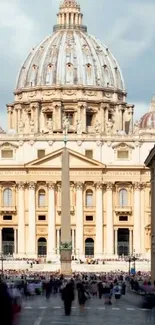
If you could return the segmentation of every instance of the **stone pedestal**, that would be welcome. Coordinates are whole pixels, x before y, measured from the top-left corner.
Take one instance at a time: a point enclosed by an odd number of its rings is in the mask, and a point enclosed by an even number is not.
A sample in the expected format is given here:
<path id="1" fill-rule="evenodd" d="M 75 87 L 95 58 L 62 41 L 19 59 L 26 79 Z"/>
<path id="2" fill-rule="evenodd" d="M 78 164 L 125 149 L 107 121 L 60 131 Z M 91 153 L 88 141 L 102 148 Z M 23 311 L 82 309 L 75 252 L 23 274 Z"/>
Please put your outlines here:
<path id="1" fill-rule="evenodd" d="M 60 257 L 61 256 L 60 258 L 61 262 L 61 274 L 65 275 L 64 276 L 68 275 L 72 275 L 71 261 L 72 249 L 62 249 L 60 255 L 61 253 Z"/>

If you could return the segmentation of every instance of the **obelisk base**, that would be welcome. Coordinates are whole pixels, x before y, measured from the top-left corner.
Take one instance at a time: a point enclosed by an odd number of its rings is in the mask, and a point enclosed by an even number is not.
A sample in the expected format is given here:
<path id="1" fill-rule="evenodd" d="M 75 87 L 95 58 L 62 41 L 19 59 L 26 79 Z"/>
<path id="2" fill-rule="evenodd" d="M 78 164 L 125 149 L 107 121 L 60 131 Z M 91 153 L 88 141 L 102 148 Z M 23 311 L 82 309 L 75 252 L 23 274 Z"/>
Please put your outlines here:
<path id="1" fill-rule="evenodd" d="M 69 250 L 65 249 L 63 250 L 62 248 L 61 253 L 61 264 L 60 268 L 61 274 L 65 275 L 63 276 L 67 275 L 66 276 L 72 275 L 71 260 L 72 250 L 68 249 Z"/>

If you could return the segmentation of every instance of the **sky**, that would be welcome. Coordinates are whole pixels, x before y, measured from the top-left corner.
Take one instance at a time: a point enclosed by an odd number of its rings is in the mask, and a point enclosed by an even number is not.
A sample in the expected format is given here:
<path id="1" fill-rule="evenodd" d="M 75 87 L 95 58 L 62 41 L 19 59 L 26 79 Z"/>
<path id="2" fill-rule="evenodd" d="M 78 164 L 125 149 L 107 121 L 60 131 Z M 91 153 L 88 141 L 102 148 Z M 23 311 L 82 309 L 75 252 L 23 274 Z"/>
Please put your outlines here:
<path id="1" fill-rule="evenodd" d="M 113 53 L 120 65 L 123 74 L 128 95 L 128 103 L 135 104 L 135 120 L 139 119 L 144 113 L 148 111 L 150 101 L 155 91 L 155 66 L 154 62 L 155 58 L 155 21 L 154 17 L 155 9 L 155 0 L 79 0 L 84 17 L 83 23 L 88 26 L 88 33 L 93 35 L 104 43 Z M 0 0 L 0 124 L 5 130 L 7 126 L 6 104 L 13 102 L 13 92 L 16 87 L 17 76 L 22 65 L 29 53 L 31 49 L 46 37 L 52 33 L 53 26 L 56 22 L 56 14 L 61 0 Z"/>

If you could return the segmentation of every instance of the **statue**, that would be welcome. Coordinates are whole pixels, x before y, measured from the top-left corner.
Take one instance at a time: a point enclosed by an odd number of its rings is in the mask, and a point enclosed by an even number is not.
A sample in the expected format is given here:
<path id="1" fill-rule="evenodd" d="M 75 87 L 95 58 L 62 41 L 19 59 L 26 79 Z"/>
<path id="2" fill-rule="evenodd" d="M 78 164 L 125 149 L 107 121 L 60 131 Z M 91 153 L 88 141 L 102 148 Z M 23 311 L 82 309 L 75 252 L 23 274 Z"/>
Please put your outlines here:
<path id="1" fill-rule="evenodd" d="M 139 125 L 139 121 L 136 121 L 134 125 L 134 129 L 133 132 L 134 134 L 138 134 L 139 132 L 140 126 Z"/>
<path id="2" fill-rule="evenodd" d="M 19 133 L 22 134 L 23 133 L 25 124 L 24 123 L 22 120 L 23 119 L 20 119 L 18 129 L 19 129 Z"/>
<path id="3" fill-rule="evenodd" d="M 30 129 L 30 133 L 34 133 L 34 127 L 35 123 L 34 125 L 34 120 L 30 120 L 29 125 Z"/>
<path id="4" fill-rule="evenodd" d="M 96 134 L 101 132 L 101 123 L 97 120 L 95 124 L 95 128 L 94 126 L 95 132 Z"/>
<path id="5" fill-rule="evenodd" d="M 47 122 L 47 127 L 50 134 L 53 133 L 53 122 L 52 118 L 49 118 Z"/>
<path id="6" fill-rule="evenodd" d="M 70 123 L 68 117 L 64 116 L 62 120 L 63 132 L 63 134 L 67 134 L 69 129 Z"/>
<path id="7" fill-rule="evenodd" d="M 106 124 L 107 126 L 107 135 L 112 135 L 113 123 L 113 122 L 110 118 Z"/>
<path id="8" fill-rule="evenodd" d="M 82 134 L 82 129 L 81 120 L 77 120 L 76 127 L 77 134 L 80 135 Z"/>

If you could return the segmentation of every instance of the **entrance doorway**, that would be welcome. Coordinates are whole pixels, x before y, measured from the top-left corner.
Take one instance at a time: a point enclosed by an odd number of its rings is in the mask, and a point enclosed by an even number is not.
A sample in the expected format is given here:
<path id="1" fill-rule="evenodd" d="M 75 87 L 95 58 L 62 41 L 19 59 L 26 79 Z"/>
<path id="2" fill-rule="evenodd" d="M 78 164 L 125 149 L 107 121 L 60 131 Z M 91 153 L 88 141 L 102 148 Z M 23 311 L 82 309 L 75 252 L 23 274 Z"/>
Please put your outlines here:
<path id="1" fill-rule="evenodd" d="M 91 238 L 87 238 L 85 241 L 85 257 L 94 257 L 94 240 Z"/>
<path id="2" fill-rule="evenodd" d="M 120 228 L 122 229 L 118 229 L 118 255 L 120 256 L 125 255 L 125 256 L 129 255 L 129 229 L 125 228 Z"/>
<path id="3" fill-rule="evenodd" d="M 39 238 L 38 241 L 38 257 L 45 257 L 47 254 L 47 242 L 46 238 Z"/>
<path id="4" fill-rule="evenodd" d="M 2 251 L 4 255 L 10 255 L 12 256 L 14 252 L 14 229 L 12 228 L 3 228 L 2 231 Z"/>

